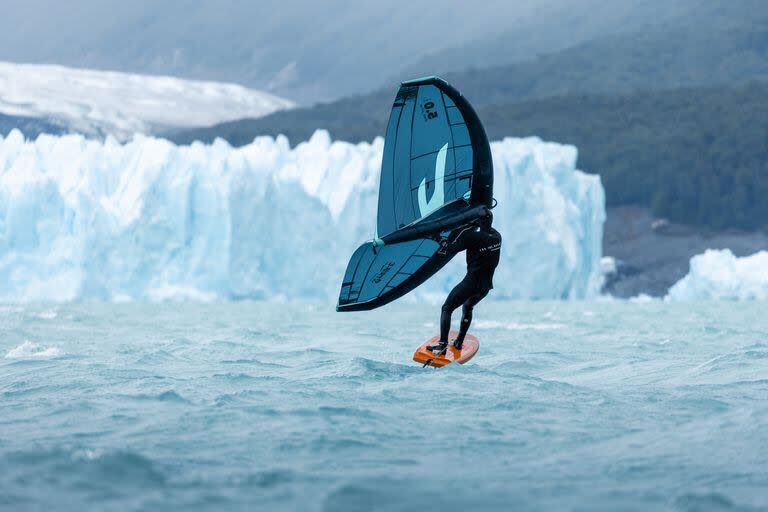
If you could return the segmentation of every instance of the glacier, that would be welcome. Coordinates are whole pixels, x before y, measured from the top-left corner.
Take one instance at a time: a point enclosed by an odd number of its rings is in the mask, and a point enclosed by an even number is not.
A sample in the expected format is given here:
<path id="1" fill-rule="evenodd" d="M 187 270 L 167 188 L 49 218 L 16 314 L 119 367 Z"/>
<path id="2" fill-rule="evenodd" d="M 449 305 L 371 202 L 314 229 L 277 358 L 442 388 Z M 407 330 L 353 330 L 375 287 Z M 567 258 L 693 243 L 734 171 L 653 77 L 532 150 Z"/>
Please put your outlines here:
<path id="1" fill-rule="evenodd" d="M 729 249 L 717 250 L 710 249 L 691 258 L 689 273 L 671 287 L 665 299 L 669 301 L 718 300 L 768 300 L 768 251 L 760 251 L 749 256 L 737 257 Z"/>
<path id="2" fill-rule="evenodd" d="M 309 140 L 292 147 L 284 136 L 256 138 L 251 144 L 235 149 L 223 140 L 179 146 L 162 139 L 137 134 L 128 142 L 90 140 L 80 135 L 42 136 L 29 141 L 17 130 L 0 139 L 0 302 L 224 300 L 245 299 L 309 299 L 335 302 L 344 268 L 355 247 L 374 235 L 379 174 L 384 140 L 355 144 L 332 140 L 328 132 L 319 130 Z M 577 148 L 531 138 L 508 138 L 491 144 L 495 168 L 496 226 L 504 237 L 501 262 L 495 278 L 495 298 L 522 299 L 581 299 L 599 294 L 602 228 L 605 217 L 604 193 L 599 177 L 576 170 Z M 440 300 L 464 274 L 461 255 L 404 300 Z"/>
<path id="3" fill-rule="evenodd" d="M 49 119 L 74 132 L 94 136 L 110 135 L 126 142 L 136 133 L 146 134 L 176 128 L 200 127 L 247 117 L 255 118 L 295 106 L 292 102 L 268 93 L 229 83 L 181 79 L 168 76 L 154 76 L 108 71 L 73 68 L 56 65 L 27 64 L 0 62 L 0 114 Z"/>

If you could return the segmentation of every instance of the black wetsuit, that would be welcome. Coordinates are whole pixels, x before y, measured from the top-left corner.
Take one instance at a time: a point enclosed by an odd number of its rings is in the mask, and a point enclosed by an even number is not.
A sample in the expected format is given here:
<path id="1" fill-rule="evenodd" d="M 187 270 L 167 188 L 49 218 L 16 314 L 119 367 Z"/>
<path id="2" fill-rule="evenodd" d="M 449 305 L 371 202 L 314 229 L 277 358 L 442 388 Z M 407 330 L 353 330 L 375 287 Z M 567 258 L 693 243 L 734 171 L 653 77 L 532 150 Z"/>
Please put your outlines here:
<path id="1" fill-rule="evenodd" d="M 493 275 L 500 259 L 501 237 L 500 233 L 491 227 L 483 228 L 472 226 L 461 229 L 453 235 L 445 249 L 450 254 L 455 254 L 466 249 L 467 273 L 464 279 L 451 291 L 442 307 L 440 326 L 440 343 L 445 346 L 448 341 L 452 312 L 460 306 L 463 306 L 463 314 L 458 338 L 455 343 L 460 348 L 471 322 L 473 307 L 483 299 L 493 287 Z"/>

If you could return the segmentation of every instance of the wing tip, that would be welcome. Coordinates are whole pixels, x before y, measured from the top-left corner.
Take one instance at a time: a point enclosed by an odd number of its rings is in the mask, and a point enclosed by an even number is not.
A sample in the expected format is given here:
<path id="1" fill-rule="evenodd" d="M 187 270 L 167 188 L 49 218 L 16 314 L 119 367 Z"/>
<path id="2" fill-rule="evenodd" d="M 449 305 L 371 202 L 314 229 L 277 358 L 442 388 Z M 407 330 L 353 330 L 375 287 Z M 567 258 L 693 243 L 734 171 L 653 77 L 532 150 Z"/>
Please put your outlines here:
<path id="1" fill-rule="evenodd" d="M 413 79 L 401 82 L 401 86 L 413 86 L 433 84 L 438 83 L 447 85 L 447 82 L 438 76 L 434 75 L 430 75 L 432 76 L 427 76 Z"/>

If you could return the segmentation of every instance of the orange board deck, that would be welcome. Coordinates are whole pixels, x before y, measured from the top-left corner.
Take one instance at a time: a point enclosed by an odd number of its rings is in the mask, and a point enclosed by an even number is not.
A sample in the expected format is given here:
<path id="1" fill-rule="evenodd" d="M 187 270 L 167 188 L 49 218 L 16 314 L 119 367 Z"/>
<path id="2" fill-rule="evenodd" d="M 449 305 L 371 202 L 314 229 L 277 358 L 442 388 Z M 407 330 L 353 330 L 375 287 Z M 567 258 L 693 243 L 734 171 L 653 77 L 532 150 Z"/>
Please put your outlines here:
<path id="1" fill-rule="evenodd" d="M 470 360 L 477 352 L 479 348 L 479 342 L 475 336 L 467 333 L 461 350 L 455 349 L 452 344 L 449 344 L 446 354 L 439 357 L 426 349 L 427 346 L 437 344 L 439 340 L 439 336 L 434 336 L 417 348 L 413 356 L 413 360 L 418 363 L 435 367 L 443 367 L 453 362 L 457 362 L 463 364 Z M 458 336 L 458 331 L 451 331 L 448 338 L 450 342 Z"/>

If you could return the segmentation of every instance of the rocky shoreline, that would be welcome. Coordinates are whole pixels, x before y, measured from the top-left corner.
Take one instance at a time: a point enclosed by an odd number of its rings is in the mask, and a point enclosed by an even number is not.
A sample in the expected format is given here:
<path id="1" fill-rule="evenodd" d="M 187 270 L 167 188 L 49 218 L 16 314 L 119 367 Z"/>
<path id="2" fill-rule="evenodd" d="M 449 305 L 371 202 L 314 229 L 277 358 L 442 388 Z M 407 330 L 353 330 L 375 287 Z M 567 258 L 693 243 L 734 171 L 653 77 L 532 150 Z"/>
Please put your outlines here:
<path id="1" fill-rule="evenodd" d="M 648 208 L 627 206 L 608 208 L 603 240 L 603 255 L 615 259 L 615 268 L 607 274 L 603 292 L 621 298 L 627 298 L 644 294 L 656 297 L 664 296 L 670 287 L 688 273 L 690 258 L 709 249 L 730 249 L 737 256 L 746 256 L 762 250 L 768 250 L 768 234 L 761 232 L 748 232 L 733 230 L 715 232 L 699 227 L 676 224 L 653 216 Z"/>

